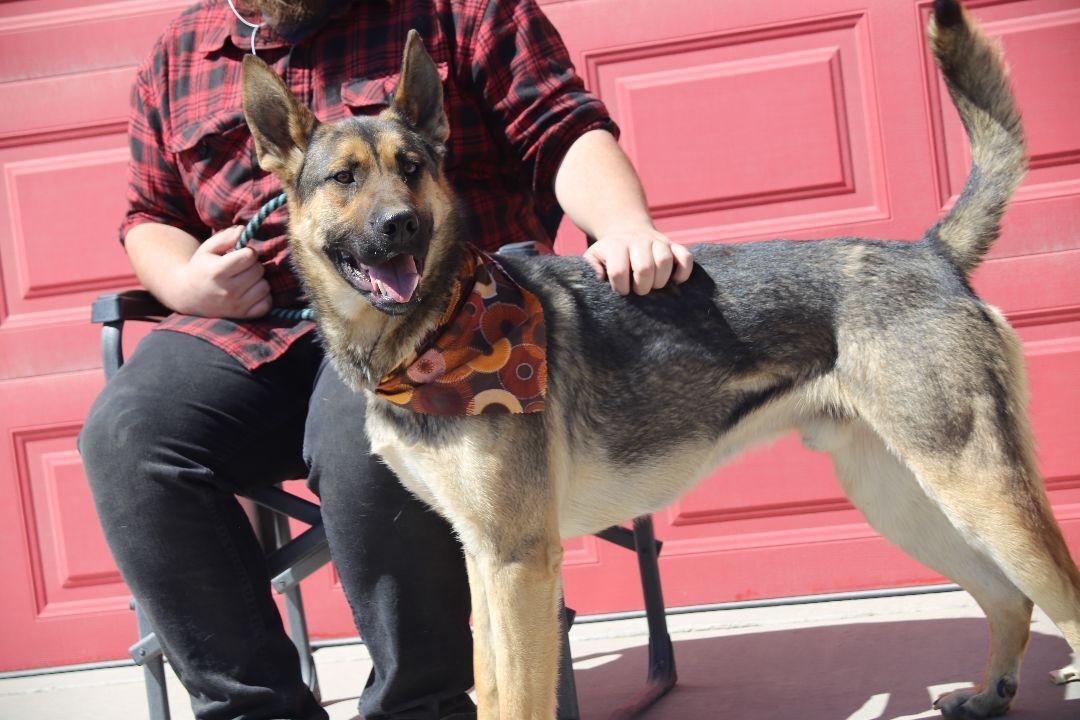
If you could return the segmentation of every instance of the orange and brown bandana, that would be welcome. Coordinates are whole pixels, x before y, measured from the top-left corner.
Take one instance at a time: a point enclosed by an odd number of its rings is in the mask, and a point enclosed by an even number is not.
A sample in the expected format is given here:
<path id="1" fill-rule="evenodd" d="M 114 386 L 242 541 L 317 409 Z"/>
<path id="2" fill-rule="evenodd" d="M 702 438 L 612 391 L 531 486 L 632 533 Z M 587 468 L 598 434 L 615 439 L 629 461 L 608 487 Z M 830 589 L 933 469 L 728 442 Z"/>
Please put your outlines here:
<path id="1" fill-rule="evenodd" d="M 437 327 L 415 352 L 382 379 L 374 393 L 391 402 L 422 414 L 448 416 L 540 412 L 544 410 L 547 378 L 546 351 L 546 329 L 542 307 L 538 299 L 511 279 L 493 258 L 469 245 L 452 290 L 452 298 Z"/>

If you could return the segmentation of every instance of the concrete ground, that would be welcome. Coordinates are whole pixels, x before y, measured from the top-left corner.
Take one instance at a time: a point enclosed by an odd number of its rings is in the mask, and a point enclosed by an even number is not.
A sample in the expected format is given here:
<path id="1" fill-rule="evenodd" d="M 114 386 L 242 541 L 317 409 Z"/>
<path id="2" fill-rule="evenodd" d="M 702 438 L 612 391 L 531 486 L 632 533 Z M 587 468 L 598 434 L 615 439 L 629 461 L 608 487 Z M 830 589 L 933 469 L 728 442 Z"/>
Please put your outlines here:
<path id="1" fill-rule="evenodd" d="M 966 593 L 950 592 L 924 595 L 673 615 L 668 618 L 679 672 L 679 685 L 641 717 L 651 720 L 910 720 L 940 716 L 929 709 L 932 696 L 979 679 L 987 647 L 987 629 L 980 611 Z M 0 720 L 140 720 L 147 717 L 140 672 L 135 666 L 0 679 Z M 645 678 L 647 637 L 644 620 L 621 620 L 577 625 L 570 635 L 583 720 L 601 720 L 633 695 Z M 1069 648 L 1044 615 L 1037 611 L 1025 664 L 1024 681 L 1010 717 L 1016 720 L 1063 720 L 1080 718 L 1080 682 L 1056 687 L 1047 673 L 1070 663 Z M 319 677 L 332 720 L 350 720 L 356 717 L 355 698 L 371 666 L 363 645 L 322 648 L 315 654 Z M 176 720 L 189 720 L 192 716 L 181 688 L 177 683 L 171 689 L 172 716 Z"/>

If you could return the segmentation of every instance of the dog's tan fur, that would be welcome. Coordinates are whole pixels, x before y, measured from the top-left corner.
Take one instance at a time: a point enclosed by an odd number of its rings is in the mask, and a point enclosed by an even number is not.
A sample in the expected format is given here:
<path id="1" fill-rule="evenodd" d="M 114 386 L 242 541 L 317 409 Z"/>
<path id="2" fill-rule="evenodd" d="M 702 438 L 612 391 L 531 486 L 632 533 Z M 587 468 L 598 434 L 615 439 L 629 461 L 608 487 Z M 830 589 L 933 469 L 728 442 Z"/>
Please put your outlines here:
<path id="1" fill-rule="evenodd" d="M 981 685 L 944 696 L 936 704 L 949 717 L 981 718 L 1006 712 L 1015 695 L 1033 600 L 1041 606 L 1080 652 L 1080 578 L 1049 507 L 1032 453 L 1020 343 L 1000 314 L 973 295 L 965 280 L 998 234 L 997 222 L 1024 169 L 1022 129 L 996 51 L 953 2 L 938 0 L 930 37 L 971 137 L 977 170 L 955 209 L 916 244 L 849 239 L 697 248 L 695 273 L 687 283 L 640 298 L 614 296 L 580 263 L 566 258 L 507 262 L 508 269 L 541 298 L 550 331 L 548 408 L 543 414 L 441 418 L 417 415 L 371 396 L 368 424 L 372 446 L 414 493 L 452 522 L 465 550 L 473 596 L 476 685 L 481 719 L 548 720 L 554 717 L 558 634 L 556 615 L 563 537 L 587 533 L 664 506 L 725 460 L 753 444 L 796 429 L 807 446 L 829 453 L 846 494 L 880 533 L 971 592 L 989 617 L 993 645 Z M 414 349 L 444 309 L 460 246 L 455 200 L 440 168 L 448 131 L 435 67 L 413 32 L 392 107 L 378 117 L 320 126 L 261 61 L 245 58 L 244 104 L 261 164 L 277 174 L 289 196 L 291 240 L 295 261 L 316 311 L 328 353 L 345 380 L 365 393 Z M 411 253 L 424 265 L 416 299 L 376 309 L 374 295 L 347 282 L 332 253 Z M 415 246 L 401 247 L 374 227 L 378 212 L 400 207 L 414 213 L 421 228 Z"/>

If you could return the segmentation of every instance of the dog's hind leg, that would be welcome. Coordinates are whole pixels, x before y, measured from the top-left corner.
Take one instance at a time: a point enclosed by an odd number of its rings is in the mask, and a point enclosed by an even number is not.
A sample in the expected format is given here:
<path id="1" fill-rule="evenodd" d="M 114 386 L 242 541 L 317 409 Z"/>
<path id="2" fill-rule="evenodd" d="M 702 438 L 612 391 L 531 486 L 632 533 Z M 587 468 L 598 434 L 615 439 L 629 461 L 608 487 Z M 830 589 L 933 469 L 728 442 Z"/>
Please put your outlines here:
<path id="1" fill-rule="evenodd" d="M 972 460 L 944 464 L 937 458 L 919 457 L 907 460 L 926 491 L 968 545 L 993 562 L 997 569 L 990 577 L 1004 576 L 1018 590 L 1016 598 L 1027 597 L 1040 606 L 1058 626 L 1075 652 L 1080 648 L 1080 574 L 1072 560 L 1037 477 L 1026 475 L 1026 471 L 1011 464 Z M 961 693 L 939 699 L 938 704 L 949 717 L 985 717 L 1005 710 L 1018 685 L 1018 675 L 1008 671 L 1008 665 L 1019 667 L 1020 656 L 1027 634 L 1028 607 L 1021 609 L 1004 593 L 998 592 L 988 597 L 984 588 L 975 587 L 957 573 L 956 580 L 969 589 L 988 614 L 995 643 L 986 684 L 971 696 Z"/>
<path id="2" fill-rule="evenodd" d="M 991 649 L 983 680 L 977 687 L 958 691 L 942 697 L 935 704 L 946 717 L 981 718 L 999 715 L 1007 710 L 1018 687 L 1021 659 L 1028 640 L 1032 602 L 1002 572 L 988 554 L 968 541 L 920 486 L 913 472 L 890 451 L 878 435 L 861 421 L 838 424 L 826 423 L 813 433 L 811 445 L 830 452 L 840 482 L 848 496 L 877 531 L 921 562 L 956 582 L 974 597 L 988 617 L 991 635 Z"/>
<path id="3" fill-rule="evenodd" d="M 1041 607 L 1064 634 L 1074 652 L 1080 651 L 1080 573 L 1073 562 L 1032 463 L 1025 466 L 991 459 L 993 452 L 988 447 L 962 453 L 951 461 L 943 461 L 941 457 L 910 456 L 906 459 L 923 487 L 968 544 L 993 561 L 999 571 L 1021 592 Z M 947 696 L 938 701 L 944 710 L 956 709 L 956 717 L 967 717 L 989 700 L 992 692 L 1004 697 L 1015 692 L 1015 679 L 1006 674 L 971 699 Z M 989 614 L 992 633 L 1000 634 L 1003 612 L 994 605 L 999 599 L 984 600 L 973 589 L 972 593 Z"/>

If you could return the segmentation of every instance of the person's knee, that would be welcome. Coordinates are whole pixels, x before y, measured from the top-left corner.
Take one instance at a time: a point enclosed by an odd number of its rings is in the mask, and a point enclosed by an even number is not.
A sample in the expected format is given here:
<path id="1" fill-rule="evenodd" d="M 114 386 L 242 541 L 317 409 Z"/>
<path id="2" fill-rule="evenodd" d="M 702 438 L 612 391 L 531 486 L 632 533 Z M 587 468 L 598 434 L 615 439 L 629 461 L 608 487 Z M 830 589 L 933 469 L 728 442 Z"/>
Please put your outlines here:
<path id="1" fill-rule="evenodd" d="M 321 431 L 308 434 L 305 443 L 305 457 L 308 467 L 308 483 L 310 490 L 324 500 L 324 514 L 327 502 L 342 508 L 350 508 L 379 506 L 387 502 L 398 502 L 400 496 L 409 494 L 401 486 L 395 474 L 381 457 L 373 454 L 362 423 L 326 423 Z M 334 513 L 336 506 L 328 511 Z"/>
<path id="2" fill-rule="evenodd" d="M 115 432 L 116 427 L 113 415 L 110 388 L 107 386 L 94 402 L 87 416 L 77 439 L 77 448 L 82 458 L 83 465 L 91 479 L 97 474 L 97 470 L 109 464 L 115 457 L 114 451 L 118 444 Z"/>
<path id="3" fill-rule="evenodd" d="M 306 425 L 303 452 L 309 472 L 309 484 L 314 493 L 319 494 L 324 477 L 328 483 L 337 478 L 363 478 L 373 472 L 379 474 L 388 471 L 372 464 L 381 462 L 370 457 L 370 446 L 366 431 L 366 397 L 346 387 L 331 368 L 325 368 L 313 395 Z"/>
<path id="4" fill-rule="evenodd" d="M 134 481 L 138 465 L 152 454 L 151 449 L 162 436 L 163 429 L 158 426 L 153 409 L 143 408 L 126 398 L 117 385 L 110 383 L 95 401 L 78 436 L 77 445 L 92 491 L 98 492 L 104 483 L 111 487 Z"/>
<path id="5" fill-rule="evenodd" d="M 309 469 L 308 484 L 313 493 L 321 497 L 327 492 L 338 498 L 369 495 L 376 491 L 372 488 L 389 483 L 398 484 L 397 478 L 379 457 L 371 454 L 366 438 L 358 438 L 353 442 L 314 442 L 308 447 L 306 459 Z"/>

